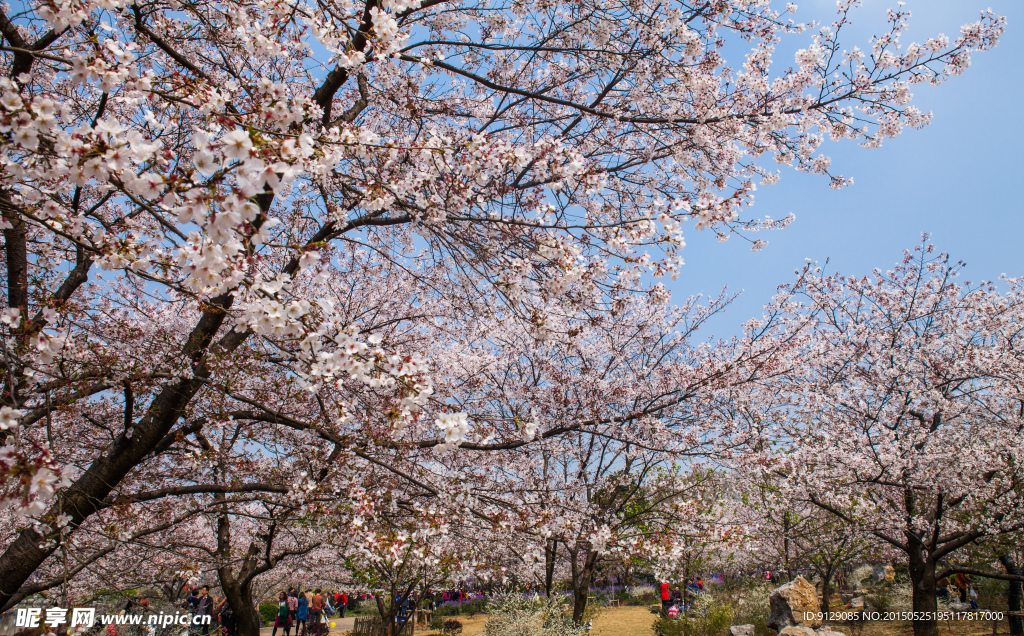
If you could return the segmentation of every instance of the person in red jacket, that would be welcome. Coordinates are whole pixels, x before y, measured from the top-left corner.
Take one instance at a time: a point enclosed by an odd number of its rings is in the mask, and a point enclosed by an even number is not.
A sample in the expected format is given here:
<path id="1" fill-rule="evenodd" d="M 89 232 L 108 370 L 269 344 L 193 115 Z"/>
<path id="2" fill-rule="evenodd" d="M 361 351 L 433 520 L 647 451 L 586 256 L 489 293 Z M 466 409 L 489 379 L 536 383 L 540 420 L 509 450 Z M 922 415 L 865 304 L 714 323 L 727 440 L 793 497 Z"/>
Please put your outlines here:
<path id="1" fill-rule="evenodd" d="M 662 610 L 663 614 L 667 615 L 670 604 L 670 599 L 671 599 L 668 582 L 662 582 L 661 587 L 661 592 Z"/>

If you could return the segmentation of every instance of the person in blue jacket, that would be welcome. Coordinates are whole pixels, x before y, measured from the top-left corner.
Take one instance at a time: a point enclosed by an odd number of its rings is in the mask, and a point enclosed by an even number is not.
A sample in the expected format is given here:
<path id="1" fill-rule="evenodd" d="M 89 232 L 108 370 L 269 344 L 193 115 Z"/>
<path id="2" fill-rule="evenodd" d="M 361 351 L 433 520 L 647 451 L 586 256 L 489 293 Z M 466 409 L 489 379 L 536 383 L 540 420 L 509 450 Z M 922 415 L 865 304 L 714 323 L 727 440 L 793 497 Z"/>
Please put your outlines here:
<path id="1" fill-rule="evenodd" d="M 301 634 L 305 634 L 309 610 L 309 603 L 305 594 L 298 594 L 298 603 L 296 613 L 296 621 L 295 630 L 296 636 L 300 636 L 300 625 L 301 627 Z"/>

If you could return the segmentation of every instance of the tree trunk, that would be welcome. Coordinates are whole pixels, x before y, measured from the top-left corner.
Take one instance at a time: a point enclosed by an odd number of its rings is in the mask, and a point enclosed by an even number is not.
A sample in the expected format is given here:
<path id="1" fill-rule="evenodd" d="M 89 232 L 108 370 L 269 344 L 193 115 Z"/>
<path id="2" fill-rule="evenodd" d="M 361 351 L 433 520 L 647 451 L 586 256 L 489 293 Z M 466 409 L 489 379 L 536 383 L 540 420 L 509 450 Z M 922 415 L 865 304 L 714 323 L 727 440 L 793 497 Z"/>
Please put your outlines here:
<path id="1" fill-rule="evenodd" d="M 553 583 L 553 577 L 557 553 L 557 539 L 548 539 L 545 548 L 545 578 L 544 583 L 546 596 L 550 597 L 552 593 Z"/>
<path id="2" fill-rule="evenodd" d="M 908 563 L 913 595 L 912 608 L 917 615 L 923 618 L 913 620 L 913 630 L 914 636 L 938 636 L 938 625 L 934 615 L 937 610 L 936 579 L 936 565 L 930 557 L 926 557 L 923 544 L 919 541 L 912 538 L 908 553 Z"/>
<path id="3" fill-rule="evenodd" d="M 260 630 L 260 617 L 253 600 L 252 580 L 240 585 L 236 581 L 227 580 L 221 575 L 220 580 L 221 587 L 233 612 L 239 636 L 259 636 Z"/>
<path id="4" fill-rule="evenodd" d="M 822 593 L 820 605 L 820 608 L 824 618 L 827 622 L 830 608 L 830 600 L 832 588 L 831 585 L 831 572 L 822 575 Z"/>
<path id="5" fill-rule="evenodd" d="M 586 608 L 591 580 L 597 559 L 597 552 L 588 549 L 586 553 L 585 562 L 574 587 L 574 595 L 573 622 L 577 625 L 581 625 Z"/>
<path id="6" fill-rule="evenodd" d="M 1024 596 L 1022 588 L 1023 584 L 1019 581 L 1007 581 L 1007 608 L 1009 612 L 1017 612 L 1018 616 L 1008 615 L 1009 628 L 1011 636 L 1024 636 L 1024 618 L 1019 615 L 1022 610 L 1022 596 Z M 1012 556 L 1005 554 L 999 557 L 999 560 L 1008 574 L 1015 575 L 1019 575 L 1024 574 L 1024 570 L 1016 566 Z"/>
<path id="7" fill-rule="evenodd" d="M 787 581 L 791 581 L 794 579 L 790 565 L 789 552 L 790 554 L 789 525 L 789 519 L 788 512 L 784 512 L 783 516 L 784 532 L 783 536 L 784 542 L 784 567 L 787 577 Z"/>

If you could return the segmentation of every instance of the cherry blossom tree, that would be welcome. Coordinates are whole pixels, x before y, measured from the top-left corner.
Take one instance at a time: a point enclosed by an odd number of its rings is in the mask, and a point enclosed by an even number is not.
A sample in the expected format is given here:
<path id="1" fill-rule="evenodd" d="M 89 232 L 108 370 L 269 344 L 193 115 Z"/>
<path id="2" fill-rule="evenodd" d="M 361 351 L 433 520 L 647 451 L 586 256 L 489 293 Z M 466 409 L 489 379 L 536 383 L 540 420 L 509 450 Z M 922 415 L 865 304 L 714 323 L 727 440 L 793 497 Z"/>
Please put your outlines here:
<path id="1" fill-rule="evenodd" d="M 792 341 L 768 339 L 697 346 L 697 329 L 726 304 L 722 298 L 700 306 L 695 298 L 682 308 L 666 309 L 637 301 L 613 318 L 595 318 L 585 325 L 570 326 L 550 317 L 541 329 L 525 329 L 498 316 L 491 324 L 478 323 L 474 340 L 459 344 L 458 371 L 437 374 L 457 379 L 458 392 L 437 386 L 438 393 L 449 393 L 473 423 L 458 448 L 479 452 L 506 451 L 482 470 L 467 465 L 458 470 L 460 475 L 481 474 L 477 492 L 486 494 L 487 512 L 521 534 L 519 542 L 532 547 L 522 552 L 524 575 L 535 576 L 550 594 L 556 568 L 565 571 L 573 587 L 575 621 L 582 620 L 591 583 L 601 566 L 639 557 L 663 570 L 673 570 L 678 544 L 698 538 L 713 544 L 723 532 L 714 525 L 717 475 L 702 463 L 740 444 L 729 427 L 717 427 L 737 385 L 776 371 L 788 352 L 801 350 Z M 452 461 L 466 461 L 462 453 L 455 453 Z M 550 330 L 567 337 L 550 339 Z"/>
<path id="2" fill-rule="evenodd" d="M 926 243 L 909 252 L 895 269 L 859 278 L 823 274 L 811 264 L 777 309 L 788 319 L 780 328 L 802 329 L 812 335 L 804 364 L 760 387 L 747 405 L 757 450 L 743 459 L 767 473 L 788 496 L 827 511 L 843 522 L 883 541 L 906 557 L 913 588 L 913 609 L 923 614 L 913 623 L 916 636 L 936 635 L 936 580 L 952 572 L 942 564 L 955 562 L 958 553 L 981 539 L 1019 532 L 1024 525 L 1020 495 L 1024 369 L 1021 354 L 1023 296 L 1019 280 L 1004 280 L 1005 292 L 990 283 L 971 284 L 959 281 L 961 267 Z M 758 397 L 772 408 L 757 409 Z"/>
<path id="3" fill-rule="evenodd" d="M 453 449 L 463 439 L 467 418 L 429 403 L 434 388 L 421 347 L 402 348 L 407 339 L 429 339 L 417 316 L 444 316 L 454 333 L 472 329 L 473 317 L 503 306 L 510 317 L 560 338 L 601 312 L 621 312 L 632 294 L 666 302 L 665 286 L 646 277 L 678 274 L 686 224 L 722 233 L 782 225 L 746 215 L 754 186 L 778 179 L 761 156 L 844 183 L 817 149 L 826 137 L 874 146 L 929 118 L 910 104 L 912 83 L 939 83 L 965 70 L 973 52 L 995 45 L 1004 20 L 988 13 L 957 37 L 902 44 L 908 13 L 894 10 L 888 32 L 870 42 L 871 52 L 839 46 L 854 1 L 843 2 L 832 26 L 813 32 L 764 1 L 600 5 L 583 0 L 557 5 L 449 3 L 438 0 L 227 2 L 48 0 L 0 14 L 4 76 L 0 81 L 0 188 L 5 270 L 0 495 L 11 507 L 2 523 L 0 607 L 8 608 L 40 585 L 50 585 L 56 555 L 112 515 L 131 515 L 137 505 L 185 495 L 276 493 L 287 480 L 262 483 L 254 471 L 236 482 L 193 481 L 175 462 L 185 453 L 210 456 L 197 435 L 228 434 L 224 421 L 249 422 L 232 455 L 302 433 L 345 449 L 338 460 L 377 461 L 398 442 Z M 773 51 L 787 37 L 807 42 L 788 69 L 772 73 Z M 735 38 L 750 43 L 747 56 L 727 65 L 725 44 Z M 536 439 L 562 435 L 557 424 Z"/>

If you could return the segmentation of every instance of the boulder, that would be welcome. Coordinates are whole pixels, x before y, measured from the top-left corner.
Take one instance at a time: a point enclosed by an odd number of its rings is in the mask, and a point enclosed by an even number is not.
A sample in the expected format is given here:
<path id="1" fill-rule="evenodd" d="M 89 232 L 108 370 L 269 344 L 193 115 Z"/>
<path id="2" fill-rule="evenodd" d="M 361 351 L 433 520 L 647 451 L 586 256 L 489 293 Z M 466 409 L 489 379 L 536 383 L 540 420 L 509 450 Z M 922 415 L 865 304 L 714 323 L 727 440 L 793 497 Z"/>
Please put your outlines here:
<path id="1" fill-rule="evenodd" d="M 786 627 L 779 632 L 779 636 L 816 636 L 815 630 L 805 626 L 799 625 L 801 626 L 790 626 Z"/>
<path id="2" fill-rule="evenodd" d="M 890 564 L 886 564 L 884 572 L 884 581 L 891 584 L 895 582 L 895 568 Z"/>
<path id="3" fill-rule="evenodd" d="M 963 612 L 972 611 L 971 605 L 968 603 L 950 603 L 948 608 L 952 611 L 957 612 Z"/>
<path id="4" fill-rule="evenodd" d="M 828 627 L 824 627 L 816 632 L 816 636 L 846 636 L 841 632 L 835 631 Z"/>
<path id="5" fill-rule="evenodd" d="M 800 625 L 816 628 L 821 625 L 820 614 L 820 606 L 814 586 L 802 577 L 798 577 L 792 581 L 773 590 L 769 598 L 770 614 L 766 624 L 770 627 L 780 631 L 789 626 Z"/>
<path id="6" fill-rule="evenodd" d="M 872 583 L 876 584 L 882 582 L 885 578 L 885 567 L 879 564 L 873 566 L 872 577 Z"/>
<path id="7" fill-rule="evenodd" d="M 749 624 L 745 625 L 730 626 L 729 636 L 755 636 L 755 629 L 754 625 Z"/>

